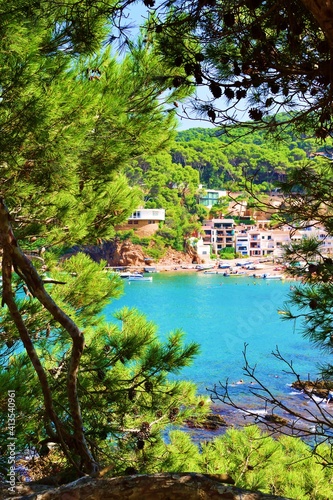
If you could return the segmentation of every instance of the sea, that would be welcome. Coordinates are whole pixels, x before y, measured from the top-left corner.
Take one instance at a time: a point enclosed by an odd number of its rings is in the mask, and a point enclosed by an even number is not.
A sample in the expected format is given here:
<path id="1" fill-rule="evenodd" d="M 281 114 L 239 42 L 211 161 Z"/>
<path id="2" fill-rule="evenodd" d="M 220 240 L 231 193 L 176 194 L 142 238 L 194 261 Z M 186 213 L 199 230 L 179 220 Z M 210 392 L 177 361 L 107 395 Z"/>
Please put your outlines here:
<path id="1" fill-rule="evenodd" d="M 214 388 L 220 393 L 227 382 L 229 394 L 239 405 L 263 415 L 267 410 L 262 400 L 252 394 L 255 388 L 261 390 L 259 385 L 252 380 L 244 370 L 245 363 L 244 352 L 245 348 L 248 365 L 254 372 L 258 380 L 278 398 L 300 411 L 307 411 L 310 403 L 303 393 L 294 390 L 291 385 L 296 379 L 289 365 L 278 358 L 285 358 L 302 380 L 315 380 L 318 375 L 318 366 L 325 361 L 325 356 L 301 335 L 302 324 L 293 320 L 283 320 L 283 309 L 291 289 L 296 283 L 286 280 L 267 280 L 259 278 L 240 276 L 225 276 L 218 274 L 207 274 L 203 272 L 153 273 L 153 281 L 125 281 L 123 297 L 109 304 L 104 312 L 108 320 L 115 321 L 113 314 L 123 306 L 136 308 L 157 325 L 159 338 L 163 341 L 172 330 L 181 329 L 185 332 L 185 342 L 194 341 L 200 345 L 200 353 L 191 366 L 182 370 L 175 378 L 196 382 L 199 394 L 212 397 Z M 220 414 L 232 425 L 242 425 L 244 421 L 244 412 L 224 404 L 218 399 L 214 398 L 212 406 L 214 412 Z"/>

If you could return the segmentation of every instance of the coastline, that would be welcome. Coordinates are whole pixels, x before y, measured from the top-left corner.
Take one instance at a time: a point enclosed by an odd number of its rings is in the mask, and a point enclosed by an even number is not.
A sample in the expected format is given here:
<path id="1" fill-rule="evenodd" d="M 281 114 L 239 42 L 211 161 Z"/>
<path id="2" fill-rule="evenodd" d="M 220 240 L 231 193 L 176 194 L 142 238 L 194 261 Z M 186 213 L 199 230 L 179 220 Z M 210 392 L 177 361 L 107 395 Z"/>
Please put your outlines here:
<path id="1" fill-rule="evenodd" d="M 272 261 L 262 262 L 264 258 L 235 258 L 237 259 L 223 260 L 211 260 L 201 266 L 212 266 L 208 271 L 218 271 L 222 273 L 223 269 L 219 268 L 219 264 L 223 262 L 223 265 L 229 265 L 233 270 L 232 274 L 241 274 L 245 276 L 249 276 L 267 274 L 271 276 L 278 276 L 283 275 L 283 279 L 289 279 L 294 280 L 295 278 L 288 277 L 285 271 L 285 267 Z M 147 266 L 144 268 L 141 266 L 129 266 L 128 269 L 132 272 L 144 272 L 145 268 L 150 267 L 154 268 L 157 272 L 171 272 L 182 273 L 205 272 L 205 269 L 199 270 L 196 264 L 190 264 L 186 262 L 176 262 L 168 261 L 160 263 L 158 262 L 151 266 Z M 249 269 L 243 267 L 246 262 L 251 262 L 254 268 L 258 265 L 258 269 Z M 229 268 L 224 270 L 229 274 Z"/>

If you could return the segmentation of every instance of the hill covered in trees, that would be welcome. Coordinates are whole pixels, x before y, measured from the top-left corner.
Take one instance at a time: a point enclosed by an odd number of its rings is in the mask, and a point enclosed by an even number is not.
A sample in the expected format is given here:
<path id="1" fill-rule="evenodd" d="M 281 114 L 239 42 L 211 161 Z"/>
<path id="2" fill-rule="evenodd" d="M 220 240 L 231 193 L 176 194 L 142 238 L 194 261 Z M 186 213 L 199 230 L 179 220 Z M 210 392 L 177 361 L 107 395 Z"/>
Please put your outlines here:
<path id="1" fill-rule="evenodd" d="M 276 181 L 284 180 L 287 173 L 297 165 L 318 152 L 325 154 L 331 154 L 332 150 L 327 143 L 323 146 L 316 139 L 305 136 L 301 138 L 295 136 L 289 127 L 277 141 L 267 137 L 267 131 L 257 130 L 249 134 L 244 132 L 241 127 L 236 127 L 228 133 L 214 129 L 202 128 L 195 128 L 179 132 L 176 139 L 176 144 L 171 148 L 172 161 L 183 166 L 189 165 L 199 173 L 200 183 L 211 189 L 222 189 L 239 190 L 244 187 L 244 177 L 254 177 L 254 183 L 259 185 L 261 191 L 270 190 Z"/>

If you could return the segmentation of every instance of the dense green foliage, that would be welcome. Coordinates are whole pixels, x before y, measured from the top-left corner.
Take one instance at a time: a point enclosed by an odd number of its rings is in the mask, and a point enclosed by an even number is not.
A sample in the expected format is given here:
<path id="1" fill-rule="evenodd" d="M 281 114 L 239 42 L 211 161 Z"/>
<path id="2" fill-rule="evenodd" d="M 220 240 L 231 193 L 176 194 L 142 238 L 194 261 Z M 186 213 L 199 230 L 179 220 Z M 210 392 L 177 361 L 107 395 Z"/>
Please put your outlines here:
<path id="1" fill-rule="evenodd" d="M 166 220 L 154 239 L 157 245 L 160 238 L 165 246 L 171 246 L 178 250 L 184 250 L 184 240 L 200 227 L 200 215 L 207 213 L 199 207 L 196 195 L 199 183 L 199 174 L 190 166 L 185 166 L 174 164 L 168 151 L 164 151 L 152 157 L 148 154 L 125 169 L 125 173 L 131 185 L 142 189 L 145 208 L 164 208 L 166 212 Z"/>
<path id="2" fill-rule="evenodd" d="M 307 136 L 297 138 L 291 128 L 286 131 L 282 140 L 277 141 L 267 135 L 265 131 L 258 130 L 248 135 L 242 135 L 241 128 L 236 126 L 227 134 L 211 129 L 198 128 L 182 131 L 177 134 L 177 142 L 172 147 L 171 153 L 174 162 L 190 166 L 199 172 L 201 184 L 210 189 L 228 189 L 236 191 L 244 189 L 245 178 L 253 178 L 254 183 L 259 185 L 262 192 L 273 189 L 277 182 L 285 179 L 288 173 L 306 160 L 311 154 L 320 152 L 330 154 L 330 143 L 319 144 L 314 137 Z"/>
<path id="3" fill-rule="evenodd" d="M 0 444 L 2 454 L 7 451 L 7 390 L 15 390 L 17 418 L 15 427 L 16 453 L 23 453 L 29 447 L 41 452 L 50 440 L 59 444 L 65 465 L 73 467 L 77 475 L 98 470 L 106 462 L 115 461 L 115 471 L 122 472 L 131 464 L 139 469 L 145 468 L 145 459 L 136 454 L 138 439 L 142 450 L 147 438 L 157 441 L 162 439 L 161 431 L 170 420 L 180 422 L 187 411 L 204 412 L 206 404 L 200 408 L 191 384 L 171 384 L 166 377 L 190 363 L 198 349 L 196 345 L 184 346 L 181 332 L 174 332 L 164 345 L 157 340 L 154 327 L 137 313 L 125 311 L 118 314 L 123 328 L 106 324 L 100 314 L 106 304 L 120 294 L 119 278 L 107 276 L 101 267 L 82 255 L 59 262 L 62 249 L 74 244 L 97 243 L 115 234 L 115 226 L 125 220 L 143 198 L 138 186 L 129 184 L 123 171 L 136 160 L 146 155 L 151 158 L 165 150 L 173 137 L 176 123 L 172 112 L 166 111 L 167 104 L 188 95 L 181 90 L 169 91 L 167 82 L 159 77 L 167 70 L 154 51 L 139 40 L 122 59 L 109 47 L 101 46 L 110 27 L 107 15 L 114 4 L 96 2 L 89 7 L 69 0 L 63 3 L 41 2 L 39 7 L 1 2 L 2 17 L 0 50 L 1 82 L 0 120 L 1 124 L 0 241 L 2 256 L 2 294 L 0 359 L 1 417 L 3 437 Z M 35 252 L 27 259 L 20 248 Z"/>
<path id="4" fill-rule="evenodd" d="M 159 246 L 169 246 L 182 251 L 186 238 L 199 229 L 204 219 L 210 217 L 220 217 L 228 213 L 229 198 L 222 199 L 209 210 L 200 204 L 200 192 L 199 185 L 203 185 L 203 193 L 205 188 L 241 192 L 243 199 L 247 200 L 248 206 L 258 206 L 258 202 L 251 194 L 269 194 L 294 170 L 305 164 L 311 158 L 312 163 L 316 161 L 314 155 L 330 155 L 332 150 L 330 140 L 321 145 L 315 138 L 305 136 L 297 139 L 290 126 L 285 132 L 283 140 L 278 141 L 268 137 L 266 132 L 260 130 L 244 136 L 241 129 L 236 126 L 226 135 L 213 129 L 195 128 L 178 132 L 168 151 L 159 154 L 152 157 L 146 156 L 126 167 L 125 172 L 131 186 L 140 186 L 143 193 L 144 207 L 149 208 L 166 208 L 166 222 L 152 240 L 156 251 Z M 132 240 L 144 245 L 144 241 Z M 253 193 L 248 192 L 249 183 Z M 154 257 L 162 254 L 155 251 Z"/>
<path id="5" fill-rule="evenodd" d="M 125 168 L 125 174 L 131 186 L 140 187 L 143 194 L 143 203 L 146 208 L 166 208 L 166 221 L 151 242 L 150 249 L 155 248 L 154 258 L 162 254 L 157 251 L 162 246 L 170 246 L 178 250 L 183 250 L 185 240 L 195 232 L 200 231 L 203 220 L 209 217 L 220 217 L 228 213 L 230 198 L 221 199 L 210 211 L 200 204 L 200 194 L 205 188 L 241 192 L 243 199 L 247 199 L 248 205 L 257 203 L 247 190 L 249 183 L 254 194 L 267 194 L 274 190 L 278 183 L 286 179 L 288 174 L 317 154 L 329 155 L 333 149 L 328 141 L 322 146 L 316 139 L 305 136 L 301 139 L 297 138 L 290 127 L 285 132 L 283 141 L 278 141 L 268 137 L 266 132 L 259 130 L 248 135 L 244 135 L 239 127 L 235 126 L 227 135 L 213 129 L 195 128 L 178 132 L 167 150 L 153 156 L 148 154 L 133 162 Z M 144 241 L 131 238 L 133 242 L 145 245 Z"/>
<path id="6" fill-rule="evenodd" d="M 323 444 L 317 451 L 321 458 L 313 456 L 309 447 L 299 439 L 288 436 L 283 436 L 276 440 L 263 433 L 255 426 L 248 426 L 242 430 L 230 429 L 222 436 L 200 446 L 200 450 L 191 442 L 188 435 L 181 435 L 177 432 L 171 433 L 171 443 L 168 448 L 171 453 L 168 459 L 168 469 L 183 472 L 189 470 L 212 474 L 228 474 L 234 479 L 236 486 L 301 500 L 325 500 L 330 498 L 333 484 L 331 469 L 323 467 L 326 461 L 330 462 L 330 448 Z M 185 462 L 180 459 L 179 450 L 180 442 L 181 449 L 186 451 L 187 458 Z"/>
<path id="7" fill-rule="evenodd" d="M 294 242 L 285 249 L 285 256 L 290 265 L 290 273 L 295 276 L 302 277 L 302 285 L 296 287 L 290 294 L 290 303 L 285 306 L 286 310 L 285 319 L 291 319 L 296 321 L 305 336 L 316 346 L 326 353 L 332 354 L 332 321 L 333 299 L 331 291 L 331 287 L 333 280 L 333 269 L 332 252 L 328 245 L 325 249 L 326 232 L 330 237 L 333 233 L 332 178 L 332 162 L 323 160 L 314 168 L 311 164 L 296 171 L 282 186 L 285 193 L 285 203 L 279 214 L 280 219 L 288 220 L 292 228 L 305 227 L 312 231 L 311 237 L 298 242 Z M 333 382 L 333 366 L 331 362 L 327 365 L 321 366 L 322 376 L 329 382 Z"/>

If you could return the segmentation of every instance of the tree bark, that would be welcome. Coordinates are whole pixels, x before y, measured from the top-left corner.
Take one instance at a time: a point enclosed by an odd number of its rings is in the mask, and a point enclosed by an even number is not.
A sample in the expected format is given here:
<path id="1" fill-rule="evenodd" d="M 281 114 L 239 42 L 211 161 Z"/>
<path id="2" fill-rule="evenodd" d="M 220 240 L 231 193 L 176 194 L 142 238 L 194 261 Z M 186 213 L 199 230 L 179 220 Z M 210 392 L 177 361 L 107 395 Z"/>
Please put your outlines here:
<path id="1" fill-rule="evenodd" d="M 313 16 L 315 18 L 326 37 L 326 39 L 332 50 L 333 50 L 333 0 L 301 0 L 303 4 L 306 8 Z"/>

